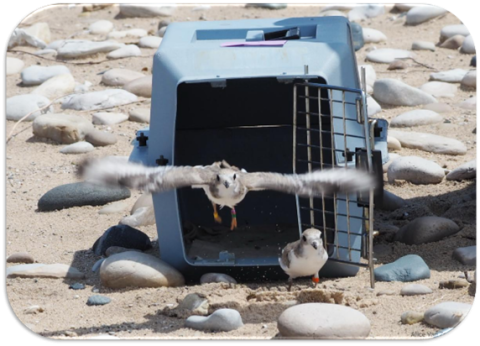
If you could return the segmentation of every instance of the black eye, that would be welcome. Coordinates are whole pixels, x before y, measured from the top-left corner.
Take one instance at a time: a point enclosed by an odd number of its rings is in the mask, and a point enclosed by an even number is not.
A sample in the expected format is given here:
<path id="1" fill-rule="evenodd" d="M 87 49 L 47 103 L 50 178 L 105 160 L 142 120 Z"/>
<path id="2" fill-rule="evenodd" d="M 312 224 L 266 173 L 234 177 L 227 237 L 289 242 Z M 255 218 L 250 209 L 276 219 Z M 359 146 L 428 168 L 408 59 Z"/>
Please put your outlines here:
<path id="1" fill-rule="evenodd" d="M 233 179 L 234 181 L 236 178 L 236 174 L 234 174 Z"/>
<path id="2" fill-rule="evenodd" d="M 305 243 L 307 240 L 305 236 L 302 237 L 302 238 Z"/>
<path id="3" fill-rule="evenodd" d="M 221 176 L 217 175 L 217 181 L 220 181 L 220 177 Z"/>

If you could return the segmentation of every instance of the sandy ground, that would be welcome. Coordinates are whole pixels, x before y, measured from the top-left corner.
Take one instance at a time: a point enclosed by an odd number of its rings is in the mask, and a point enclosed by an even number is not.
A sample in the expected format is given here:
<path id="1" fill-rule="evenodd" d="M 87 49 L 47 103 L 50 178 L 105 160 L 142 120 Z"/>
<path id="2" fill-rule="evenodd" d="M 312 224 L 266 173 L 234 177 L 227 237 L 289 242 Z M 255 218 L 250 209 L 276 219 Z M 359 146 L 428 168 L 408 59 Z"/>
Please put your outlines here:
<path id="1" fill-rule="evenodd" d="M 91 269 L 97 259 L 90 248 L 107 227 L 117 224 L 125 214 L 99 215 L 100 207 L 80 207 L 46 213 L 36 212 L 38 199 L 46 192 L 59 185 L 75 182 L 75 165 L 87 155 L 72 156 L 58 153 L 62 145 L 32 136 L 31 123 L 22 123 L 15 129 L 15 136 L 6 147 L 6 176 L 11 177 L 6 184 L 6 226 L 7 254 L 26 251 L 39 263 L 71 263 L 87 275 L 85 290 L 75 291 L 67 289 L 72 280 L 36 279 L 6 279 L 9 302 L 18 319 L 35 333 L 52 338 L 90 337 L 99 334 L 110 334 L 120 338 L 213 338 L 270 339 L 277 335 L 276 319 L 302 289 L 310 292 L 310 280 L 297 280 L 294 295 L 286 293 L 284 283 L 242 283 L 233 287 L 217 284 L 176 288 L 153 288 L 114 290 L 105 289 Z M 385 189 L 409 201 L 409 206 L 391 213 L 375 211 L 376 229 L 382 230 L 387 225 L 401 226 L 419 216 L 428 215 L 447 216 L 459 224 L 462 230 L 456 235 L 432 244 L 413 246 L 389 242 L 392 234 L 382 234 L 375 240 L 376 244 L 387 244 L 387 251 L 375 254 L 379 266 L 411 253 L 422 256 L 431 269 L 431 278 L 417 282 L 432 288 L 433 294 L 427 296 L 401 297 L 399 292 L 404 282 L 377 282 L 374 290 L 369 289 L 369 271 L 362 269 L 356 277 L 325 280 L 320 289 L 326 292 L 341 292 L 344 304 L 348 304 L 365 314 L 371 322 L 370 338 L 414 338 L 429 337 L 439 330 L 426 324 L 402 325 L 399 316 L 407 310 L 424 311 L 435 304 L 445 301 L 472 303 L 474 298 L 467 293 L 467 289 L 438 290 L 439 281 L 458 278 L 465 270 L 473 271 L 473 267 L 463 266 L 451 258 L 452 251 L 459 247 L 476 245 L 475 182 L 444 182 L 440 184 L 419 186 L 408 183 L 385 184 Z M 245 326 L 229 333 L 206 333 L 184 328 L 182 319 L 163 316 L 160 311 L 191 292 L 203 293 L 209 298 L 212 309 L 231 306 L 241 312 Z M 104 9 L 82 17 L 81 8 L 52 7 L 28 17 L 21 25 L 44 21 L 50 25 L 53 40 L 71 37 L 99 40 L 100 36 L 78 35 L 91 23 L 100 19 L 112 20 L 117 30 L 124 30 L 126 25 L 155 31 L 160 19 L 117 19 L 118 8 Z M 462 141 L 468 148 L 466 156 L 448 156 L 407 149 L 400 150 L 400 155 L 417 155 L 437 162 L 449 170 L 476 157 L 476 113 L 455 106 L 476 92 L 459 88 L 455 97 L 439 100 L 452 106 L 453 111 L 445 116 L 452 123 L 420 127 L 413 130 L 448 136 Z M 446 25 L 460 23 L 459 19 L 450 14 L 415 27 L 405 27 L 402 22 L 390 21 L 391 13 L 366 21 L 361 26 L 381 30 L 388 38 L 387 42 L 367 45 L 356 54 L 359 64 L 363 63 L 368 49 L 385 47 L 409 49 L 414 39 L 437 42 L 441 28 Z M 311 16 L 319 13 L 320 7 L 311 6 L 274 11 L 236 7 L 214 7 L 204 12 L 192 12 L 190 7 L 180 7 L 170 19 L 174 21 L 198 20 L 201 15 L 211 20 L 275 17 Z M 142 56 L 90 65 L 67 64 L 77 82 L 93 82 L 92 90 L 104 89 L 99 72 L 118 67 L 151 73 L 153 49 L 142 49 Z M 471 56 L 456 51 L 437 48 L 435 52 L 417 51 L 417 60 L 442 71 L 457 68 L 468 69 Z M 96 148 L 94 155 L 129 155 L 136 130 L 143 128 L 143 124 L 125 122 L 106 129 L 118 135 L 117 145 Z M 386 64 L 373 64 L 379 78 L 398 78 L 417 88 L 428 80 L 432 70 L 409 61 L 410 67 L 400 71 L 388 71 Z M 22 86 L 19 74 L 6 79 L 7 97 L 31 92 L 34 88 Z M 100 307 L 90 307 L 84 304 L 94 289 L 113 300 L 110 304 Z M 60 63 L 16 53 L 6 55 L 21 58 L 27 66 L 37 64 L 48 66 Z M 413 108 L 385 106 L 379 116 L 388 119 Z M 128 112 L 130 108 L 149 106 L 150 99 L 141 99 L 138 103 L 116 108 L 120 112 Z M 25 314 L 25 308 L 39 304 L 45 311 L 37 314 Z M 141 228 L 152 239 L 156 237 L 155 225 Z M 72 113 L 91 119 L 91 112 L 65 111 Z M 265 299 L 255 298 L 261 291 L 271 291 Z M 378 291 L 395 291 L 394 295 L 377 296 Z M 133 191 L 129 202 L 132 206 L 139 194 Z M 83 61 L 101 61 L 105 56 L 96 56 Z M 15 124 L 8 120 L 6 128 L 7 135 Z M 314 292 L 303 299 L 312 299 L 319 294 Z M 33 52 L 34 48 L 22 47 L 17 49 Z M 157 255 L 157 246 L 149 252 Z"/>

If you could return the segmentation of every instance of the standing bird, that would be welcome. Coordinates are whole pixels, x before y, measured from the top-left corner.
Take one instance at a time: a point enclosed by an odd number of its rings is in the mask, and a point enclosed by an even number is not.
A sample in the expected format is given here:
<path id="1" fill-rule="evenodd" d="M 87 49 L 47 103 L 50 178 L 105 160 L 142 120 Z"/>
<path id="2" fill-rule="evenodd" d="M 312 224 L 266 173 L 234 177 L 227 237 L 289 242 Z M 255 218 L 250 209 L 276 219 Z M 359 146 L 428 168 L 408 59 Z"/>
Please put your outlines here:
<path id="1" fill-rule="evenodd" d="M 217 162 L 207 166 L 171 166 L 147 167 L 141 164 L 129 162 L 115 157 L 109 157 L 102 159 L 88 159 L 81 164 L 78 170 L 78 175 L 89 182 L 113 185 L 121 185 L 149 192 L 161 192 L 184 187 L 203 188 L 214 209 L 214 218 L 216 222 L 221 222 L 216 206 L 228 206 L 232 211 L 231 230 L 235 229 L 237 225 L 235 206 L 243 200 L 249 191 L 272 190 L 307 197 L 316 197 L 337 192 L 348 192 L 364 191 L 374 187 L 374 178 L 369 174 L 363 171 L 352 169 L 331 169 L 302 174 L 285 174 L 265 172 L 248 173 L 244 170 L 230 165 L 225 161 Z"/>
<path id="2" fill-rule="evenodd" d="M 313 228 L 309 228 L 302 233 L 302 237 L 297 241 L 287 244 L 282 251 L 282 256 L 278 258 L 279 263 L 281 267 L 289 277 L 288 282 L 288 291 L 291 291 L 292 282 L 294 278 L 313 275 L 312 280 L 316 287 L 319 282 L 319 272 L 328 259 L 327 251 L 324 249 L 321 237 L 322 233 L 320 230 Z"/>

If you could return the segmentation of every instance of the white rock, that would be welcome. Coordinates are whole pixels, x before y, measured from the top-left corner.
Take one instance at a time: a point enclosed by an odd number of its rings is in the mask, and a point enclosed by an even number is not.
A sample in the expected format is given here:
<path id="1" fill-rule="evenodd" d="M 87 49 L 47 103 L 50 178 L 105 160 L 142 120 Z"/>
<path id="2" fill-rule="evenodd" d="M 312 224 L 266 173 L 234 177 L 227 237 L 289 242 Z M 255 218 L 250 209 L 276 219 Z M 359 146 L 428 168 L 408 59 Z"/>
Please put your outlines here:
<path id="1" fill-rule="evenodd" d="M 469 71 L 464 77 L 461 82 L 461 85 L 468 88 L 476 88 L 476 79 L 477 81 L 476 74 L 476 70 L 471 70 L 473 71 Z"/>
<path id="2" fill-rule="evenodd" d="M 139 197 L 132 208 L 130 213 L 131 215 L 123 218 L 120 222 L 120 224 L 125 224 L 135 228 L 140 226 L 144 226 L 151 225 L 155 224 L 155 218 L 153 202 L 152 195 L 149 193 L 145 193 Z"/>
<path id="3" fill-rule="evenodd" d="M 421 90 L 408 85 L 401 81 L 396 79 L 385 78 L 377 80 L 374 84 L 374 96 L 377 101 L 391 105 L 402 106 L 414 106 L 438 102 L 433 96 Z"/>
<path id="4" fill-rule="evenodd" d="M 403 286 L 400 293 L 403 296 L 407 296 L 422 295 L 434 293 L 433 292 L 429 287 L 419 284 L 406 284 L 408 285 Z"/>
<path id="5" fill-rule="evenodd" d="M 128 208 L 128 203 L 124 201 L 118 201 L 109 204 L 105 206 L 100 210 L 99 209 L 98 214 L 105 215 L 109 214 L 122 213 Z"/>
<path id="6" fill-rule="evenodd" d="M 465 100 L 460 103 L 459 102 L 459 107 L 464 109 L 475 110 L 476 110 L 476 96 L 474 96 Z"/>
<path id="7" fill-rule="evenodd" d="M 451 302 L 443 302 L 432 307 L 427 310 L 424 315 L 424 321 L 429 324 L 439 328 L 450 328 L 454 327 L 464 319 L 470 310 L 471 306 L 470 304 L 455 302 Z"/>
<path id="8" fill-rule="evenodd" d="M 78 94 L 66 97 L 62 103 L 62 109 L 87 110 L 94 110 L 113 107 L 137 101 L 137 96 L 124 90 L 118 89 L 109 89 L 100 91 L 92 92 L 82 94 Z"/>
<path id="9" fill-rule="evenodd" d="M 163 17 L 172 15 L 176 8 L 176 5 L 156 5 L 158 6 L 152 5 L 150 6 L 140 5 L 120 4 L 119 9 L 120 7 L 120 16 L 125 17 L 156 17 L 161 16 Z"/>
<path id="10" fill-rule="evenodd" d="M 48 23 L 42 22 L 38 22 L 33 25 L 23 29 L 25 32 L 48 44 L 51 40 L 51 34 L 50 29 Z"/>
<path id="11" fill-rule="evenodd" d="M 382 63 L 386 63 L 390 64 L 397 59 L 409 58 L 410 57 L 414 58 L 415 54 L 409 51 L 400 49 L 384 48 L 373 50 L 367 54 L 366 59 L 373 62 Z"/>
<path id="12" fill-rule="evenodd" d="M 135 45 L 127 45 L 123 47 L 122 47 L 107 54 L 107 58 L 110 59 L 115 59 L 124 58 L 128 57 L 141 56 L 141 51 L 139 47 Z"/>
<path id="13" fill-rule="evenodd" d="M 361 5 L 357 6 L 351 10 L 348 14 L 348 19 L 351 21 L 362 21 L 367 19 L 376 17 L 385 13 L 385 6 L 383 5 L 374 4 L 371 4 L 367 5 Z"/>
<path id="14" fill-rule="evenodd" d="M 389 167 L 397 158 L 401 157 L 401 155 L 389 152 L 388 155 L 388 160 L 382 167 L 383 173 L 387 173 Z M 385 193 L 385 190 L 384 191 Z"/>
<path id="15" fill-rule="evenodd" d="M 107 36 L 108 39 L 114 39 L 125 38 L 127 34 L 126 35 L 126 31 L 111 31 Z"/>
<path id="16" fill-rule="evenodd" d="M 89 30 L 91 34 L 98 34 L 103 35 L 101 34 L 106 34 L 113 30 L 114 26 L 113 23 L 107 20 L 100 20 L 93 23 L 89 26 Z"/>
<path id="17" fill-rule="evenodd" d="M 476 160 L 472 160 L 461 165 L 453 170 L 449 173 L 447 174 L 446 179 L 449 180 L 458 180 L 475 179 L 476 177 Z"/>
<path id="18" fill-rule="evenodd" d="M 208 317 L 194 315 L 189 317 L 185 321 L 185 327 L 200 330 L 224 331 L 226 332 L 238 329 L 244 325 L 241 316 L 239 312 L 233 309 L 223 308 L 215 311 Z"/>
<path id="19" fill-rule="evenodd" d="M 347 17 L 348 16 L 344 13 L 340 11 L 336 10 L 327 10 L 329 11 L 324 11 L 320 12 L 319 17 L 339 16 L 343 17 Z"/>
<path id="20" fill-rule="evenodd" d="M 411 131 L 409 132 L 394 130 L 390 130 L 389 133 L 400 141 L 403 147 L 418 149 L 435 153 L 451 155 L 465 155 L 467 149 L 463 143 L 454 139 L 432 134 Z"/>
<path id="21" fill-rule="evenodd" d="M 145 29 L 136 28 L 124 31 L 113 31 L 109 33 L 107 37 L 110 38 L 114 39 L 128 37 L 140 38 L 148 35 L 148 33 Z"/>
<path id="22" fill-rule="evenodd" d="M 79 154 L 89 152 L 94 150 L 94 146 L 93 145 L 89 143 L 84 141 L 80 141 L 66 146 L 61 149 L 60 152 L 64 154 Z"/>
<path id="23" fill-rule="evenodd" d="M 86 276 L 75 268 L 65 264 L 47 264 L 35 263 L 33 264 L 24 264 L 12 266 L 6 269 L 6 277 L 9 278 L 19 277 L 22 278 L 61 278 L 80 279 L 84 279 Z"/>
<path id="24" fill-rule="evenodd" d="M 57 58 L 65 58 L 69 59 L 85 57 L 99 53 L 107 53 L 120 48 L 124 45 L 118 42 L 108 41 L 103 41 L 97 42 L 86 40 L 65 40 L 61 46 L 57 50 Z"/>
<path id="25" fill-rule="evenodd" d="M 332 5 L 324 7 L 321 9 L 320 13 L 332 10 L 345 11 L 349 11 L 355 8 L 358 5 L 353 4 L 349 5 L 350 4 L 345 4 L 343 5 Z"/>
<path id="26" fill-rule="evenodd" d="M 423 109 L 425 109 L 433 111 L 437 113 L 449 113 L 453 111 L 452 107 L 444 103 L 430 103 L 432 104 L 427 104 L 423 106 Z"/>
<path id="27" fill-rule="evenodd" d="M 99 112 L 97 113 L 93 113 L 92 116 L 92 120 L 93 124 L 98 125 L 112 125 L 120 123 L 125 121 L 129 119 L 127 115 L 122 113 L 104 112 Z"/>
<path id="28" fill-rule="evenodd" d="M 397 180 L 404 180 L 416 184 L 435 184 L 440 183 L 443 179 L 445 174 L 443 168 L 434 162 L 417 156 L 407 156 L 403 157 L 400 157 L 394 160 L 389 166 L 387 171 L 387 175 L 389 183 L 393 183 Z"/>
<path id="29" fill-rule="evenodd" d="M 122 86 L 133 80 L 144 77 L 144 74 L 132 70 L 116 68 L 106 71 L 102 76 L 102 83 L 109 86 Z"/>
<path id="30" fill-rule="evenodd" d="M 70 73 L 55 76 L 51 78 L 44 82 L 30 93 L 35 94 L 42 95 L 49 99 L 53 100 L 61 96 L 64 96 L 74 92 L 75 85 L 75 81 L 73 77 Z"/>
<path id="31" fill-rule="evenodd" d="M 455 85 L 443 82 L 434 81 L 432 82 L 428 82 L 424 84 L 419 89 L 435 97 L 447 97 L 451 98 L 454 97 L 457 90 L 457 86 Z"/>
<path id="32" fill-rule="evenodd" d="M 92 85 L 92 83 L 88 81 L 83 82 L 85 83 L 81 83 L 75 82 L 74 92 L 77 93 L 83 93 L 87 92 Z"/>
<path id="33" fill-rule="evenodd" d="M 423 41 L 417 40 L 412 43 L 412 50 L 424 50 L 435 51 L 435 45 L 433 42 Z"/>
<path id="34" fill-rule="evenodd" d="M 463 24 L 456 24 L 452 25 L 448 25 L 442 28 L 440 34 L 440 42 L 442 42 L 451 37 L 458 35 L 466 36 L 470 35 L 468 28 Z"/>
<path id="35" fill-rule="evenodd" d="M 18 46 L 31 46 L 36 47 L 42 49 L 46 47 L 46 43 L 43 41 L 30 34 L 23 29 L 19 28 L 15 28 L 9 40 L 8 44 L 8 48 L 12 48 Z"/>
<path id="36" fill-rule="evenodd" d="M 447 13 L 447 10 L 440 7 L 428 5 L 418 6 L 414 7 L 408 11 L 406 21 L 406 25 L 416 25 L 420 24 Z"/>
<path id="37" fill-rule="evenodd" d="M 438 123 L 443 121 L 443 117 L 434 111 L 422 109 L 416 109 L 418 110 L 409 111 L 401 114 L 392 119 L 390 123 L 391 127 L 406 127 L 426 125 Z"/>
<path id="38" fill-rule="evenodd" d="M 33 65 L 24 69 L 21 74 L 22 82 L 25 85 L 38 85 L 51 78 L 58 75 L 63 74 L 67 74 L 71 71 L 65 66 L 61 65 L 47 66 L 43 66 Z"/>
<path id="39" fill-rule="evenodd" d="M 462 45 L 461 52 L 468 54 L 475 54 L 475 47 L 474 43 L 473 38 L 471 35 L 467 35 Z"/>
<path id="40" fill-rule="evenodd" d="M 387 39 L 386 35 L 380 31 L 375 29 L 368 28 L 362 28 L 364 41 L 366 43 L 376 43 L 386 41 Z"/>
<path id="41" fill-rule="evenodd" d="M 24 120 L 31 121 L 40 115 L 51 112 L 53 110 L 52 105 L 41 111 L 35 111 L 37 110 L 49 104 L 50 104 L 50 100 L 42 95 L 28 94 L 23 94 L 10 97 L 6 101 L 6 119 L 9 120 L 18 121 L 29 113 L 34 112 Z"/>
<path id="42" fill-rule="evenodd" d="M 368 115 L 369 117 L 374 115 L 378 113 L 382 110 L 381 106 L 377 103 L 375 99 L 370 96 L 367 96 L 367 107 Z"/>
<path id="43" fill-rule="evenodd" d="M 37 51 L 33 53 L 34 55 L 46 57 L 55 58 L 57 55 L 57 51 L 53 49 L 46 48 Z"/>
<path id="44" fill-rule="evenodd" d="M 278 319 L 277 326 L 281 336 L 286 337 L 316 339 L 362 339 L 368 337 L 371 327 L 370 322 L 366 316 L 359 311 L 352 308 L 341 305 L 322 303 L 307 303 L 293 306 L 283 311 Z"/>
<path id="45" fill-rule="evenodd" d="M 161 37 L 153 36 L 145 36 L 140 39 L 139 43 L 138 43 L 140 47 L 145 48 L 151 48 L 155 49 L 159 47 L 161 43 L 162 39 Z"/>
<path id="46" fill-rule="evenodd" d="M 387 148 L 394 151 L 396 150 L 400 150 L 401 148 L 401 144 L 399 140 L 394 137 L 393 137 L 389 135 L 387 137 Z"/>
<path id="47" fill-rule="evenodd" d="M 85 136 L 90 132 L 94 130 L 92 123 L 80 116 L 71 114 L 52 113 L 38 116 L 33 122 L 33 134 L 40 137 L 48 138 L 60 143 L 69 144 L 84 140 Z"/>
<path id="48" fill-rule="evenodd" d="M 468 71 L 463 69 L 452 69 L 454 70 L 442 71 L 435 73 L 431 73 L 430 76 L 430 80 L 445 82 L 454 83 L 460 83 Z"/>
<path id="49" fill-rule="evenodd" d="M 151 112 L 150 108 L 134 108 L 129 111 L 129 120 L 131 121 L 143 123 L 148 123 L 150 122 L 150 118 Z"/>
<path id="50" fill-rule="evenodd" d="M 7 75 L 11 75 L 16 74 L 21 72 L 25 64 L 24 63 L 22 60 L 16 58 L 10 57 L 7 56 L 6 63 L 6 73 Z"/>

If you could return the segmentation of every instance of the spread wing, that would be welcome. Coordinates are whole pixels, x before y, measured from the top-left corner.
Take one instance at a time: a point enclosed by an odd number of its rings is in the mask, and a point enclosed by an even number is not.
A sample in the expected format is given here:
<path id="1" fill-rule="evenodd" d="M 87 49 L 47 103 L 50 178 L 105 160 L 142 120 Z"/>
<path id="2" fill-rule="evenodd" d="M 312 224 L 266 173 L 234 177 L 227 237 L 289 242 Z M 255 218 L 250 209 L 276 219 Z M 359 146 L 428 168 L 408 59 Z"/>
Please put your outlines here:
<path id="1" fill-rule="evenodd" d="M 272 190 L 292 194 L 296 194 L 303 197 L 317 197 L 323 194 L 331 194 L 337 192 L 348 193 L 360 191 L 365 191 L 375 187 L 375 181 L 372 175 L 366 172 L 354 169 L 337 169 L 325 170 L 302 174 L 290 174 L 292 175 L 265 172 L 249 173 L 244 173 L 240 174 L 240 178 L 243 183 L 250 191 L 255 190 Z"/>
<path id="2" fill-rule="evenodd" d="M 148 167 L 141 164 L 129 162 L 123 159 L 116 157 L 109 157 L 102 159 L 91 159 L 86 161 L 81 164 L 78 171 L 78 175 L 88 181 L 94 183 L 113 185 L 120 185 L 149 192 L 160 192 L 195 185 L 207 185 L 211 183 L 216 179 L 216 175 L 220 168 L 217 163 L 209 166 L 172 166 Z"/>

